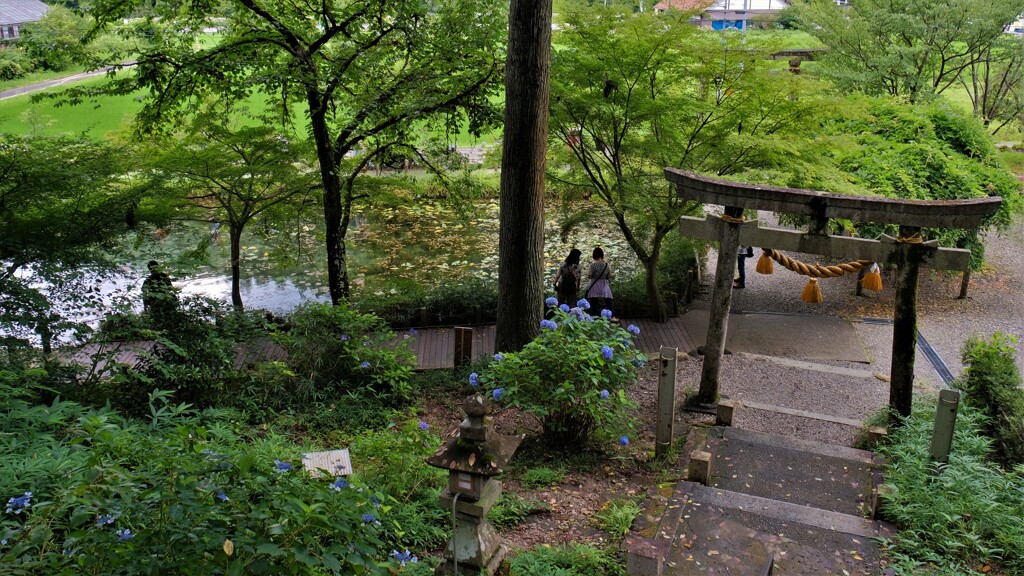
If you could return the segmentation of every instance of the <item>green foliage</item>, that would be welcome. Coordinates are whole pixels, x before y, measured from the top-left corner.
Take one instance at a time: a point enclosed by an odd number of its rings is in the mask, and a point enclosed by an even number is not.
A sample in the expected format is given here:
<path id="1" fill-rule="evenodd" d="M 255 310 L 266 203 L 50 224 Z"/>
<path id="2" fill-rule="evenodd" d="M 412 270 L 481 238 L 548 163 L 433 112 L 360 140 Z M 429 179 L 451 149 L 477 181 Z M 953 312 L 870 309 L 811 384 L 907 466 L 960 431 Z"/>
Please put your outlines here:
<path id="1" fill-rule="evenodd" d="M 514 557 L 509 561 L 510 569 L 510 576 L 625 576 L 625 563 L 618 560 L 612 553 L 587 545 L 575 544 L 553 547 L 545 544 L 533 548 Z"/>
<path id="2" fill-rule="evenodd" d="M 635 518 L 641 511 L 639 506 L 631 500 L 613 500 L 606 503 L 604 507 L 594 515 L 597 526 L 614 537 L 619 538 L 624 537 L 629 531 Z"/>
<path id="3" fill-rule="evenodd" d="M 953 384 L 965 393 L 965 401 L 989 417 L 983 431 L 993 440 L 996 459 L 1010 466 L 1019 464 L 1024 465 L 1024 387 L 1024 380 L 1015 362 L 1017 337 L 997 332 L 988 340 L 972 337 L 963 344 L 961 359 L 966 367 L 962 378 Z"/>
<path id="4" fill-rule="evenodd" d="M 1024 207 L 1018 181 L 1005 167 L 996 153 L 991 137 L 987 136 L 977 120 L 940 102 L 913 106 L 882 99 L 851 99 L 844 110 L 826 124 L 827 132 L 838 137 L 844 134 L 855 134 L 853 142 L 836 149 L 834 155 L 837 166 L 862 193 L 918 200 L 944 200 L 976 198 L 998 195 L 1004 199 L 1002 205 L 989 223 L 1006 227 Z M 980 265 L 982 252 L 973 231 L 942 229 L 926 230 L 930 238 L 938 239 L 942 245 L 970 248 L 975 252 L 974 266 Z M 869 238 L 886 230 L 876 226 L 860 224 L 860 234 Z"/>
<path id="5" fill-rule="evenodd" d="M 1006 473 L 987 460 L 992 441 L 984 435 L 987 420 L 983 413 L 968 404 L 961 404 L 957 418 L 952 450 L 948 465 L 936 465 L 929 457 L 935 407 L 935 399 L 915 404 L 911 417 L 890 433 L 887 444 L 876 449 L 885 457 L 887 465 L 885 480 L 891 491 L 885 498 L 882 512 L 885 518 L 895 524 L 900 531 L 886 543 L 886 550 L 899 561 L 900 574 L 921 574 L 921 568 L 928 567 L 938 574 L 973 574 L 977 566 L 987 562 L 1001 564 L 1006 573 L 1012 575 L 1024 574 L 1024 467 Z"/>
<path id="6" fill-rule="evenodd" d="M 364 433 L 350 444 L 353 461 L 359 462 L 358 477 L 368 485 L 372 485 L 383 497 L 382 503 L 390 509 L 384 524 L 384 540 L 388 546 L 399 549 L 426 550 L 436 548 L 444 542 L 450 529 L 451 515 L 438 505 L 437 496 L 439 489 L 447 485 L 447 472 L 430 466 L 424 462 L 440 445 L 440 438 L 413 419 L 377 432 Z"/>
<path id="7" fill-rule="evenodd" d="M 551 468 L 543 466 L 529 467 L 519 479 L 520 483 L 523 487 L 528 489 L 544 487 L 556 484 L 561 483 L 565 475 L 565 468 Z"/>
<path id="8" fill-rule="evenodd" d="M 33 69 L 30 60 L 17 49 L 0 49 L 0 80 L 11 80 L 20 78 L 26 75 Z"/>
<path id="9" fill-rule="evenodd" d="M 535 416 L 542 422 L 544 437 L 556 447 L 584 447 L 595 435 L 603 442 L 628 431 L 631 425 L 627 410 L 635 404 L 626 396 L 626 388 L 636 380 L 636 367 L 645 363 L 645 357 L 634 348 L 631 333 L 603 317 L 594 318 L 578 307 L 566 312 L 555 307 L 555 298 L 549 298 L 551 320 L 543 320 L 541 334 L 517 353 L 509 353 L 489 365 L 479 379 L 497 399 Z M 580 300 L 584 308 L 590 308 L 584 300 Z"/>
<path id="10" fill-rule="evenodd" d="M 9 436 L 0 445 L 5 465 L 0 472 L 0 493 L 6 499 L 32 494 L 26 505 L 0 515 L 0 558 L 6 574 L 76 575 L 81 574 L 280 574 L 373 573 L 382 570 L 386 552 L 380 537 L 390 510 L 369 487 L 360 483 L 343 488 L 331 477 L 312 479 L 301 469 L 299 448 L 272 434 L 250 442 L 243 441 L 235 414 L 227 411 L 193 412 L 184 405 L 171 405 L 168 392 L 156 391 L 150 396 L 150 417 L 145 421 L 126 420 L 108 408 L 89 410 L 64 400 L 43 406 L 0 393 L 0 426 Z"/>
<path id="11" fill-rule="evenodd" d="M 1021 12 L 1021 3 L 1016 0 L 854 0 L 847 6 L 816 0 L 801 0 L 792 4 L 799 27 L 829 47 L 822 64 L 826 74 L 844 90 L 903 97 L 912 102 L 922 101 L 956 83 L 966 67 L 977 60 L 979 52 L 1003 35 L 1005 29 Z"/>
<path id="12" fill-rule="evenodd" d="M 0 277 L 0 331 L 22 337 L 37 335 L 45 341 L 52 334 L 69 328 L 54 311 L 58 307 L 64 311 L 95 312 L 102 303 L 92 285 L 84 285 L 92 274 L 107 260 L 96 248 L 112 244 L 128 227 L 128 216 L 139 194 L 130 181 L 122 177 L 129 167 L 130 151 L 108 143 L 95 143 L 83 137 L 19 137 L 0 134 L 0 261 L 4 262 Z M 39 288 L 44 283 L 50 284 L 49 296 Z"/>
<path id="13" fill-rule="evenodd" d="M 409 382 L 414 360 L 405 341 L 394 341 L 394 334 L 380 318 L 359 312 L 345 304 L 336 306 L 314 303 L 298 308 L 289 318 L 291 330 L 275 335 L 275 340 L 287 350 L 289 367 L 305 381 L 294 393 L 296 402 L 310 402 L 336 398 L 345 392 L 366 388 L 403 399 L 409 394 Z"/>
<path id="14" fill-rule="evenodd" d="M 656 275 L 662 241 L 676 228 L 681 215 L 699 213 L 700 206 L 679 197 L 663 177 L 666 166 L 724 176 L 793 163 L 800 134 L 808 128 L 816 95 L 799 76 L 774 74 L 766 58 L 772 51 L 771 41 L 758 46 L 745 45 L 739 34 L 706 33 L 689 23 L 689 14 L 675 10 L 664 14 L 633 14 L 630 9 L 593 7 L 574 8 L 562 15 L 567 21 L 553 41 L 562 47 L 553 53 L 550 134 L 557 143 L 549 147 L 553 166 L 565 166 L 551 176 L 557 192 L 568 201 L 583 199 L 599 202 L 612 213 L 628 245 L 650 275 Z M 663 321 L 666 311 L 656 282 L 651 282 L 646 299 L 652 317 Z M 799 90 L 801 99 L 791 98 Z"/>
<path id="15" fill-rule="evenodd" d="M 58 71 L 64 70 L 74 62 L 85 58 L 86 48 L 82 40 L 91 25 L 85 18 L 62 7 L 51 7 L 39 21 L 26 24 L 23 29 L 23 34 L 18 43 L 19 49 L 23 49 L 39 68 Z"/>
<path id="16" fill-rule="evenodd" d="M 495 506 L 488 514 L 488 518 L 498 530 L 505 530 L 523 523 L 529 516 L 550 511 L 550 505 L 532 498 L 523 498 L 513 492 L 504 492 Z"/>
<path id="17" fill-rule="evenodd" d="M 391 327 L 466 325 L 494 322 L 496 318 L 497 298 L 497 284 L 492 280 L 467 275 L 454 279 L 443 280 L 438 285 L 427 287 L 419 281 L 390 277 L 388 282 L 393 285 L 389 290 L 376 292 L 362 291 L 352 299 L 352 306 L 362 311 L 383 318 Z M 426 308 L 426 317 L 422 313 L 422 308 Z"/>

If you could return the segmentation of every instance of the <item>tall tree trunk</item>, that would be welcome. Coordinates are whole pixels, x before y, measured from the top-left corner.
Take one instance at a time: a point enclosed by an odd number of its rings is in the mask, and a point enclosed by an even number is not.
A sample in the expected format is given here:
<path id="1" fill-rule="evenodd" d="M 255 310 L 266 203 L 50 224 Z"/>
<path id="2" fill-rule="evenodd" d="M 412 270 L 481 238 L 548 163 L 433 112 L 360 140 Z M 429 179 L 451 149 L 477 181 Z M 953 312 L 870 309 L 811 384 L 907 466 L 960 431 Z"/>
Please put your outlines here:
<path id="1" fill-rule="evenodd" d="M 348 297 L 348 286 L 344 244 L 343 211 L 341 192 L 341 178 L 334 158 L 341 158 L 344 154 L 337 154 L 330 137 L 325 114 L 326 110 L 320 103 L 319 96 L 313 90 L 307 94 L 311 128 L 318 158 L 323 188 L 323 208 L 324 212 L 328 277 L 328 289 L 332 304 L 336 305 Z"/>
<path id="2" fill-rule="evenodd" d="M 644 263 L 646 276 L 645 283 L 648 300 L 648 307 L 650 318 L 656 322 L 662 323 L 667 321 L 668 317 L 666 307 L 661 296 L 657 280 L 657 267 L 660 256 L 660 246 L 657 246 L 653 252 L 651 257 Z"/>
<path id="3" fill-rule="evenodd" d="M 552 0 L 510 0 L 509 35 L 505 80 L 506 94 L 502 165 L 500 185 L 499 264 L 499 292 L 497 312 L 496 349 L 502 351 L 518 351 L 538 334 L 543 312 L 543 204 L 549 96 Z"/>
<path id="4" fill-rule="evenodd" d="M 231 263 L 230 261 L 231 273 L 231 297 L 233 306 L 240 311 L 244 309 L 240 291 L 240 240 L 242 232 L 242 226 L 234 224 L 229 224 L 230 245 Z"/>

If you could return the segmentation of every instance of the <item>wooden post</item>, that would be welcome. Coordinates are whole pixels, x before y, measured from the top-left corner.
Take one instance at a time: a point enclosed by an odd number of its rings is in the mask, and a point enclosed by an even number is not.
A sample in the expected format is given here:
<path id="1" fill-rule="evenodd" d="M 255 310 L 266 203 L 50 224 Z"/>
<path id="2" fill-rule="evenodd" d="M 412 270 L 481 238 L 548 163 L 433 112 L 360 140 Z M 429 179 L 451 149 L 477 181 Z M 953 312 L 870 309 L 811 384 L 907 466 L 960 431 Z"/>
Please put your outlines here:
<path id="1" fill-rule="evenodd" d="M 658 386 L 655 457 L 659 458 L 665 455 L 670 447 L 673 439 L 673 429 L 675 406 L 675 389 L 677 349 L 662 346 L 660 350 L 660 359 L 661 369 Z"/>
<path id="2" fill-rule="evenodd" d="M 960 292 L 957 299 L 966 299 L 968 296 L 968 292 L 971 275 L 971 271 L 969 267 L 968 269 L 963 272 L 961 285 Z"/>
<path id="3" fill-rule="evenodd" d="M 704 351 L 701 379 L 698 393 L 693 403 L 698 407 L 709 407 L 717 401 L 719 385 L 719 376 L 721 361 L 724 355 L 727 327 L 733 287 L 733 278 L 737 264 L 737 254 L 741 225 L 723 222 L 716 268 L 716 275 L 710 310 L 709 324 Z M 725 207 L 725 215 L 736 218 L 742 217 L 742 208 Z"/>
<path id="4" fill-rule="evenodd" d="M 954 390 L 941 390 L 936 410 L 936 416 L 930 450 L 931 460 L 947 464 L 953 438 L 960 393 Z"/>
<path id="5" fill-rule="evenodd" d="M 473 329 L 469 327 L 454 327 L 454 354 L 453 363 L 456 368 L 462 366 L 468 365 L 472 360 L 472 351 Z"/>
<path id="6" fill-rule="evenodd" d="M 896 275 L 894 318 L 890 377 L 890 391 L 889 406 L 901 415 L 907 418 L 911 412 L 917 333 L 917 293 L 919 281 L 919 270 L 920 257 L 918 244 L 901 243 L 896 254 L 898 270 Z M 900 226 L 900 237 L 909 238 L 919 233 L 920 228 Z"/>

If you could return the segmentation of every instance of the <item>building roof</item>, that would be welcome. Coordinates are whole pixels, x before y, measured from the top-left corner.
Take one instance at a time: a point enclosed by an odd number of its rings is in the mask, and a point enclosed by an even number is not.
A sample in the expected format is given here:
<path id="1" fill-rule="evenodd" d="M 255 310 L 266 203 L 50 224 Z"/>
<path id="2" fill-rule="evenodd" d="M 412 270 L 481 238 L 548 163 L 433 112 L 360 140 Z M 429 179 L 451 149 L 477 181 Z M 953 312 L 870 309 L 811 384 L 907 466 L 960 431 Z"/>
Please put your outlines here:
<path id="1" fill-rule="evenodd" d="M 20 24 L 28 22 L 34 22 L 39 20 L 44 16 L 50 7 L 39 0 L 0 0 L 0 25 Z"/>

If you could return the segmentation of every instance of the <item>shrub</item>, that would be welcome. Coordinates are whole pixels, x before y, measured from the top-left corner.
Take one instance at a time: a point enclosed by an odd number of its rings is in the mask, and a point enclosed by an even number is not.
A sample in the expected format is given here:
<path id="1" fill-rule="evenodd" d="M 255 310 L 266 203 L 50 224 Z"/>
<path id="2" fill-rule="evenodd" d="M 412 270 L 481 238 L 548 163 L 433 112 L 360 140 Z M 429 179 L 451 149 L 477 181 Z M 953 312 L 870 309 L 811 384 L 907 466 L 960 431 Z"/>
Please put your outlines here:
<path id="1" fill-rule="evenodd" d="M 621 434 L 629 429 L 631 421 L 626 410 L 634 404 L 626 397 L 626 387 L 636 380 L 636 368 L 646 360 L 634 347 L 631 333 L 603 317 L 593 318 L 585 310 L 590 307 L 586 300 L 579 300 L 580 307 L 566 311 L 555 307 L 555 298 L 548 298 L 547 303 L 552 313 L 551 319 L 542 321 L 541 334 L 517 353 L 498 355 L 479 378 L 495 398 L 535 416 L 541 421 L 545 438 L 557 446 L 583 446 L 595 435 L 605 439 Z"/>
<path id="2" fill-rule="evenodd" d="M 295 373 L 308 381 L 308 386 L 299 387 L 296 401 L 305 402 L 331 400 L 346 392 L 367 388 L 401 398 L 406 397 L 409 391 L 409 381 L 414 363 L 413 356 L 405 341 L 396 341 L 394 334 L 380 318 L 359 312 L 345 304 L 335 306 L 313 302 L 298 309 L 290 316 L 291 330 L 275 335 L 275 340 L 283 346 L 288 354 L 288 364 Z"/>
<path id="3" fill-rule="evenodd" d="M 967 403 L 981 410 L 989 419 L 984 432 L 993 439 L 996 459 L 1009 465 L 1024 464 L 1024 393 L 1022 377 L 1015 361 L 1016 337 L 996 332 L 988 341 L 978 338 L 970 338 L 963 345 L 961 358 L 966 367 L 963 377 L 953 384 L 965 393 L 965 399 Z"/>
<path id="4" fill-rule="evenodd" d="M 612 554 L 588 545 L 571 544 L 555 547 L 544 545 L 535 547 L 510 559 L 510 576 L 625 576 L 625 563 L 617 560 Z"/>
<path id="5" fill-rule="evenodd" d="M 936 574 L 975 573 L 977 567 L 989 562 L 1001 563 L 1007 574 L 1024 575 L 1024 467 L 1018 467 L 1015 472 L 1005 472 L 986 460 L 992 441 L 982 433 L 987 423 L 984 415 L 969 404 L 962 404 L 956 422 L 953 445 L 948 464 L 940 465 L 931 461 L 929 455 L 936 401 L 915 403 L 911 417 L 891 432 L 886 444 L 876 449 L 886 460 L 885 482 L 890 491 L 883 503 L 882 514 L 900 530 L 886 544 L 888 554 L 901 561 L 891 567 L 908 576 L 921 573 L 921 566 L 933 568 Z"/>
<path id="6" fill-rule="evenodd" d="M 0 47 L 0 80 L 11 80 L 23 77 L 31 71 L 31 62 L 16 48 L 8 48 Z"/>
<path id="7" fill-rule="evenodd" d="M 0 518 L 0 561 L 6 574 L 76 575 L 81 574 L 286 574 L 367 573 L 384 565 L 388 555 L 379 538 L 388 514 L 377 495 L 362 484 L 343 487 L 331 477 L 313 479 L 299 467 L 299 448 L 272 434 L 251 443 L 243 442 L 231 421 L 237 414 L 225 411 L 194 412 L 168 402 L 168 392 L 154 392 L 149 399 L 150 416 L 146 422 L 127 420 L 108 408 L 89 410 L 64 400 L 45 406 L 0 397 L 0 428 L 21 440 L 4 448 L 5 465 L 0 471 L 0 493 L 10 508 Z"/>
<path id="8" fill-rule="evenodd" d="M 495 282 L 475 277 L 469 277 L 457 282 L 448 282 L 435 287 L 427 294 L 426 305 L 431 321 L 441 325 L 454 324 L 474 324 L 492 322 L 496 320 L 498 290 Z"/>

